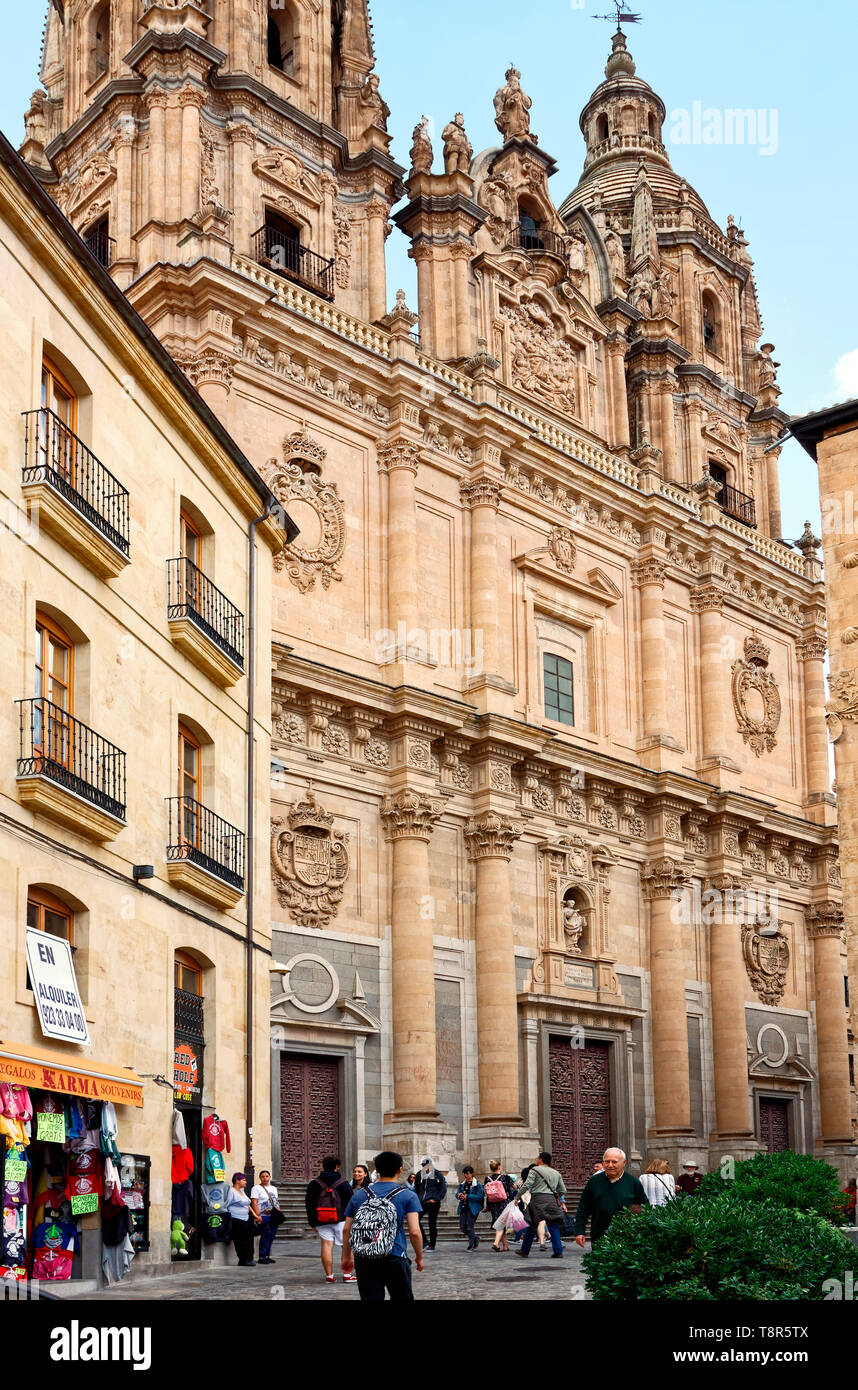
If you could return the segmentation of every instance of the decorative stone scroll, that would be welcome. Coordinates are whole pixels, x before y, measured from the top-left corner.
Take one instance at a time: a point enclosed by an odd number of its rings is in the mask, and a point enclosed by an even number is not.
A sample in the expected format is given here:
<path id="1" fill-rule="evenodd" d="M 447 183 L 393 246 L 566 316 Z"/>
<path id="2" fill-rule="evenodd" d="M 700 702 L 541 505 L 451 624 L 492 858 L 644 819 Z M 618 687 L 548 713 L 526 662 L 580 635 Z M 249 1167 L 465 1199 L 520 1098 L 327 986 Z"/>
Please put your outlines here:
<path id="1" fill-rule="evenodd" d="M 756 633 L 752 633 L 744 642 L 745 659 L 733 663 L 732 694 L 737 723 L 745 742 L 749 743 L 757 757 L 775 748 L 777 740 L 776 735 L 781 715 L 780 695 L 773 675 L 767 670 L 769 649 L 759 638 Z M 762 717 L 755 715 L 749 705 L 749 696 L 755 690 L 762 700 Z"/>
<path id="2" fill-rule="evenodd" d="M 790 951 L 788 941 L 783 931 L 783 924 L 778 922 L 776 932 L 762 934 L 758 924 L 743 924 L 742 929 L 742 949 L 748 976 L 756 994 L 764 1004 L 775 1005 L 781 1001 L 786 988 L 786 978 L 790 960 Z"/>
<path id="3" fill-rule="evenodd" d="M 329 589 L 332 582 L 343 578 L 337 567 L 345 550 L 346 528 L 345 512 L 335 483 L 322 480 L 320 470 L 328 451 L 304 431 L 297 431 L 283 441 L 283 465 L 272 459 L 260 470 L 264 479 L 283 505 L 302 503 L 314 513 L 317 523 L 317 536 L 310 535 L 309 540 L 300 535 L 275 556 L 274 564 L 277 571 L 285 570 L 290 581 L 304 594 L 313 589 L 318 578 L 324 590 Z"/>
<path id="4" fill-rule="evenodd" d="M 273 820 L 271 845 L 273 878 L 279 901 L 297 924 L 312 928 L 323 928 L 337 915 L 349 869 L 348 833 L 337 834 L 332 831 L 334 816 L 319 805 L 309 782 L 306 797 L 289 808 L 287 817 Z"/>
<path id="5" fill-rule="evenodd" d="M 854 670 L 847 670 L 832 676 L 830 682 L 830 698 L 825 707 L 827 726 L 832 742 L 838 742 L 844 731 L 844 723 L 858 721 L 858 672 Z"/>

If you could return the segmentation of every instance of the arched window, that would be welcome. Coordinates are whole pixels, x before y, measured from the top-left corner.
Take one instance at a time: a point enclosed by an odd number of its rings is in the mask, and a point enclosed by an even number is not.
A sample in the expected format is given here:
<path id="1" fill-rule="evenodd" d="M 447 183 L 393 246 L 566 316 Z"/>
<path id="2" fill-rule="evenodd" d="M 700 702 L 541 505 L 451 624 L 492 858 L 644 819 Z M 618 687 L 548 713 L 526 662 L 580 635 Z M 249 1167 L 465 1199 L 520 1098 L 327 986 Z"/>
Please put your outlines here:
<path id="1" fill-rule="evenodd" d="M 621 113 L 621 127 L 624 134 L 634 134 L 637 128 L 637 117 L 636 108 L 630 104 L 623 107 Z"/>
<path id="2" fill-rule="evenodd" d="M 27 905 L 27 926 L 66 940 L 74 947 L 74 911 L 54 894 L 40 887 L 33 886 L 28 890 Z"/>
<path id="3" fill-rule="evenodd" d="M 111 9 L 110 0 L 103 0 L 94 9 L 90 22 L 90 66 L 91 82 L 97 81 L 110 67 L 110 39 Z"/>
<path id="4" fill-rule="evenodd" d="M 174 961 L 174 980 L 175 988 L 201 998 L 203 994 L 203 975 L 202 968 L 199 964 L 189 953 L 182 951 L 176 951 Z"/>
<path id="5" fill-rule="evenodd" d="M 648 116 L 648 133 L 652 138 L 657 139 L 658 137 L 658 125 L 655 113 L 650 112 Z"/>
<path id="6" fill-rule="evenodd" d="M 544 242 L 537 219 L 524 208 L 519 207 L 519 231 L 521 248 L 527 250 L 544 250 Z"/>
<path id="7" fill-rule="evenodd" d="M 715 295 L 709 290 L 703 290 L 701 305 L 703 340 L 704 346 L 707 351 L 720 354 L 721 348 L 721 316 L 719 303 Z"/>
<path id="8" fill-rule="evenodd" d="M 288 8 L 269 13 L 267 23 L 268 64 L 289 76 L 293 76 L 295 68 L 295 24 L 293 15 Z"/>
<path id="9" fill-rule="evenodd" d="M 609 137 L 609 126 L 607 114 L 600 114 L 597 119 L 597 141 L 602 142 L 607 141 Z"/>

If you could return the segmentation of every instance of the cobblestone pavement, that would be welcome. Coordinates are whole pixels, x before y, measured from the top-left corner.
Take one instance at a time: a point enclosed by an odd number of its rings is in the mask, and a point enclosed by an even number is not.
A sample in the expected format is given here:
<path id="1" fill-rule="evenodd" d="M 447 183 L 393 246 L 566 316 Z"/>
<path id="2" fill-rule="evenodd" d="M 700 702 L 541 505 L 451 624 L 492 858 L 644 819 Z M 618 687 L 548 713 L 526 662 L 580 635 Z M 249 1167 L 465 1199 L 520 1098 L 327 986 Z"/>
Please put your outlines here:
<path id="1" fill-rule="evenodd" d="M 554 1260 L 534 1247 L 526 1262 L 515 1253 L 492 1254 L 490 1241 L 484 1239 L 473 1254 L 455 1243 L 445 1243 L 425 1256 L 425 1271 L 413 1274 L 415 1297 L 418 1301 L 461 1300 L 558 1301 L 583 1298 L 582 1250 L 573 1243 L 566 1246 L 563 1260 Z M 148 1300 L 193 1301 L 236 1299 L 306 1301 L 320 1300 L 359 1301 L 356 1284 L 344 1285 L 338 1271 L 337 1284 L 325 1285 L 317 1242 L 312 1240 L 280 1241 L 275 1247 L 276 1265 L 241 1270 L 234 1264 L 224 1268 L 193 1271 L 191 1267 L 159 1279 L 137 1279 L 85 1297 L 99 1303 Z"/>

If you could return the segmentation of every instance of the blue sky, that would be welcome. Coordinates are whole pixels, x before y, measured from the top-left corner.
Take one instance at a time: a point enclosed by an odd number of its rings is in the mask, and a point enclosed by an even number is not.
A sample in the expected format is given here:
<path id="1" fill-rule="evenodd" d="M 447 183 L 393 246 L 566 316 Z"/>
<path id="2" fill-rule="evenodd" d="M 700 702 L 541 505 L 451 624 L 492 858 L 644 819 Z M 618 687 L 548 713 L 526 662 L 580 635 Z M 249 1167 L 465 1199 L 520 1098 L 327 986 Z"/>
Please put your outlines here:
<path id="1" fill-rule="evenodd" d="M 854 88 L 836 54 L 850 65 L 858 40 L 858 22 L 851 8 L 829 0 L 720 0 L 716 5 L 680 0 L 639 0 L 645 23 L 627 29 L 639 72 L 664 99 L 668 112 L 668 148 L 674 167 L 695 186 L 720 226 L 732 212 L 749 237 L 766 337 L 775 343 L 784 410 L 798 414 L 858 393 L 858 281 L 853 264 L 856 212 Z M 542 145 L 560 164 L 551 186 L 558 205 L 579 177 L 584 154 L 577 116 L 602 75 L 614 25 L 592 18 L 611 9 L 610 0 L 541 0 L 524 7 L 519 0 L 371 0 L 382 93 L 392 109 L 393 154 L 406 164 L 412 128 L 422 114 L 430 115 L 438 132 L 457 110 L 463 111 L 475 151 L 497 143 L 492 98 L 510 61 L 521 69 L 523 86 L 533 99 L 532 123 Z M 0 127 L 17 145 L 23 134 L 22 114 L 36 82 L 44 5 L 41 0 L 4 1 L 4 54 L 0 61 Z M 764 113 L 766 139 L 755 144 L 671 143 L 670 134 L 682 134 L 676 111 L 694 112 L 696 102 L 706 130 L 706 111 L 736 108 Z M 819 520 L 815 470 L 804 452 L 790 443 L 781 458 L 785 534 L 796 537 L 806 516 Z M 398 231 L 389 239 L 390 294 L 402 284 L 414 303 L 415 274 Z"/>

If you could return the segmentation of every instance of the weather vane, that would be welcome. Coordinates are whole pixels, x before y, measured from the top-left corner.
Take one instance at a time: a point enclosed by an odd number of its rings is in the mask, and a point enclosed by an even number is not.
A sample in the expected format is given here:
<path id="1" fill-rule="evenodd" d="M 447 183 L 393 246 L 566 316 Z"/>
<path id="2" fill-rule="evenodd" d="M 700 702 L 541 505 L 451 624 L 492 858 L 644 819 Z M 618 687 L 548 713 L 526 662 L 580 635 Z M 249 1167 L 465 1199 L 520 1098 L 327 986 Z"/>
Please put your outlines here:
<path id="1" fill-rule="evenodd" d="M 624 8 L 624 0 L 613 0 L 614 6 L 614 14 L 593 15 L 593 18 L 599 20 L 616 21 L 619 32 L 623 24 L 634 24 L 642 22 L 643 15 L 629 11 Z"/>

